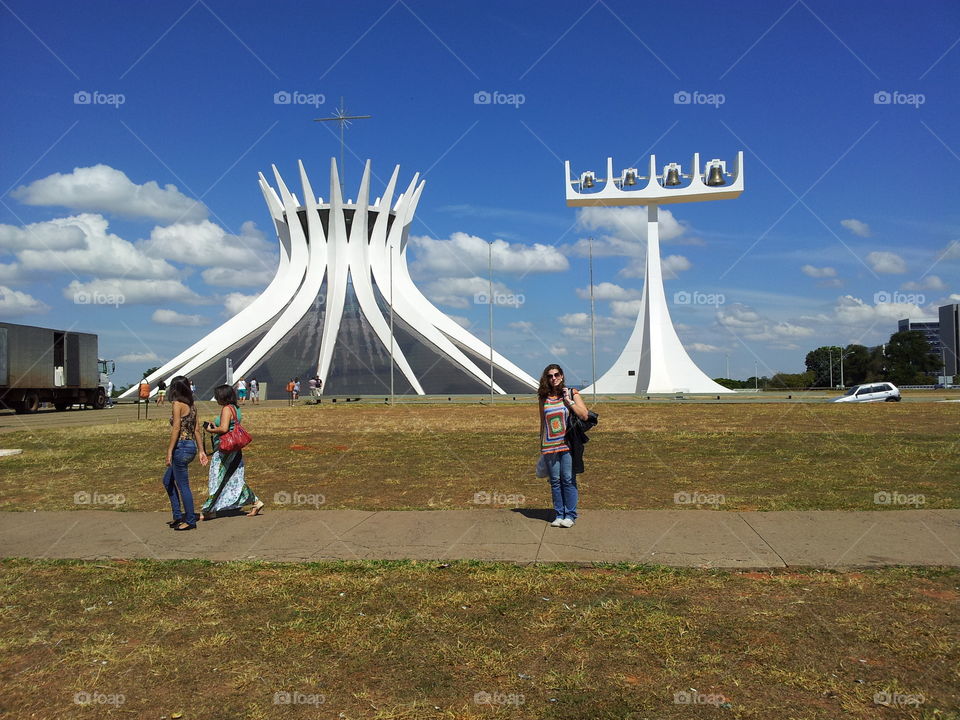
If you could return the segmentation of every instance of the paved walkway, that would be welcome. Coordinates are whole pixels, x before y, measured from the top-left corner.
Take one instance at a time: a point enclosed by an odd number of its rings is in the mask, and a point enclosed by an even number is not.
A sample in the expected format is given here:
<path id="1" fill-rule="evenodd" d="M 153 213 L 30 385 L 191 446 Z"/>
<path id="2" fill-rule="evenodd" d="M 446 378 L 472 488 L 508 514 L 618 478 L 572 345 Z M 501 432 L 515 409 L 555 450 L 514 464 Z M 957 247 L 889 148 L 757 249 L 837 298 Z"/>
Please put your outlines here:
<path id="1" fill-rule="evenodd" d="M 0 555 L 9 557 L 94 559 L 121 558 L 302 561 L 393 559 L 444 560 L 467 559 L 529 563 L 569 562 L 573 563 L 614 562 L 651 563 L 678 566 L 753 569 L 793 567 L 848 568 L 893 565 L 940 565 L 960 567 L 960 510 L 737 512 L 697 510 L 586 511 L 572 529 L 548 527 L 551 512 L 535 510 L 397 511 L 269 510 L 257 518 L 225 517 L 200 524 L 196 531 L 174 532 L 165 525 L 168 514 L 155 512 L 84 511 L 0 513 Z"/>

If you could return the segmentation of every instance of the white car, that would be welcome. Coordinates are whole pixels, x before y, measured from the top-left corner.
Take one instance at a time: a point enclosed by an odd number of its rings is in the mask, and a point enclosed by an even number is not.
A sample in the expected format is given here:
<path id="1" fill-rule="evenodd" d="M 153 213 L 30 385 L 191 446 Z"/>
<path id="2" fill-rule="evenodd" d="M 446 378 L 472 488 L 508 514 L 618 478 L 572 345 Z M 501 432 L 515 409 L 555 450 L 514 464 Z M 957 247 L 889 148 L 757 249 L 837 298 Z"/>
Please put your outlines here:
<path id="1" fill-rule="evenodd" d="M 894 384 L 887 382 L 874 383 L 858 385 L 849 388 L 844 395 L 834 399 L 832 402 L 878 402 L 882 401 L 893 402 L 899 402 L 902 398 L 899 390 Z"/>

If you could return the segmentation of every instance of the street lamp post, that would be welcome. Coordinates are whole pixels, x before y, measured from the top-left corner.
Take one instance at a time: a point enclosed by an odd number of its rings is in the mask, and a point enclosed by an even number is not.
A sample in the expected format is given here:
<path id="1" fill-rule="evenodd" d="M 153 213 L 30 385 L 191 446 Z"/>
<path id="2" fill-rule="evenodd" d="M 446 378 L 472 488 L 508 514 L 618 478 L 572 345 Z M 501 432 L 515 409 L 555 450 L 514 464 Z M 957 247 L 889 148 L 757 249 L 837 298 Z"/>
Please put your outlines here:
<path id="1" fill-rule="evenodd" d="M 592 375 L 593 403 L 596 404 L 596 384 L 597 379 L 596 372 L 596 351 L 595 328 L 594 282 L 593 272 L 592 249 L 592 236 L 588 238 L 589 256 L 589 285 L 590 297 L 591 319 L 591 340 L 592 362 Z"/>
<path id="2" fill-rule="evenodd" d="M 488 293 L 489 315 L 489 338 L 490 360 L 490 401 L 492 406 L 494 400 L 494 362 L 493 339 L 493 309 L 494 301 L 492 271 L 492 255 L 493 241 L 488 246 Z"/>

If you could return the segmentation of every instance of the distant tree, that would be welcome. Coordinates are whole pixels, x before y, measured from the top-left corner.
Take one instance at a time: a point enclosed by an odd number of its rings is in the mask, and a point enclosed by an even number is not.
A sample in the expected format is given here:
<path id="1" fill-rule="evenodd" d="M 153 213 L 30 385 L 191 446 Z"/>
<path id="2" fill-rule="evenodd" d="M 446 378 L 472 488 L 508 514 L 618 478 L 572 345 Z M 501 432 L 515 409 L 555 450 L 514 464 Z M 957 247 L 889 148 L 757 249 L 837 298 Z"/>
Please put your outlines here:
<path id="1" fill-rule="evenodd" d="M 882 376 L 872 376 L 871 369 L 871 350 L 865 346 L 857 344 L 851 344 L 844 349 L 843 369 L 844 373 L 844 385 L 855 385 L 882 379 Z M 834 384 L 841 384 L 839 373 L 839 366 L 837 363 L 834 370 Z M 836 364 L 838 360 L 836 356 L 834 360 Z"/>
<path id="2" fill-rule="evenodd" d="M 887 378 L 896 385 L 923 384 L 931 382 L 931 378 L 927 373 L 936 371 L 940 366 L 938 358 L 931 354 L 931 347 L 922 331 L 904 331 L 892 334 L 890 340 L 886 347 L 885 355 L 888 362 L 889 372 Z"/>
<path id="3" fill-rule="evenodd" d="M 813 385 L 821 387 L 829 387 L 831 380 L 831 361 L 834 365 L 833 376 L 835 382 L 838 376 L 840 349 L 836 347 L 822 346 L 807 353 L 805 360 L 805 365 L 808 372 L 812 372 L 814 376 Z"/>
<path id="4" fill-rule="evenodd" d="M 143 374 L 144 379 L 145 378 L 152 374 L 158 370 L 159 370 L 159 366 L 158 366 L 147 369 Z"/>
<path id="5" fill-rule="evenodd" d="M 771 378 L 770 383 L 771 389 L 798 389 L 812 387 L 816 375 L 811 371 L 793 374 L 787 373 L 777 373 Z"/>

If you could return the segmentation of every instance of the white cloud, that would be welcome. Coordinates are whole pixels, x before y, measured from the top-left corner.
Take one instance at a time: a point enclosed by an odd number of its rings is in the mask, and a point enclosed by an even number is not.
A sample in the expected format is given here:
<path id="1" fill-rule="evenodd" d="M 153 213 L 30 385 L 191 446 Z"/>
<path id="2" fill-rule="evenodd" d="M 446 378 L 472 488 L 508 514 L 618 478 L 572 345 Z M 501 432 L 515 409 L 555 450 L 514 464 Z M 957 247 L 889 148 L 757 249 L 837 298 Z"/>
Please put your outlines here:
<path id="1" fill-rule="evenodd" d="M 240 270 L 229 268 L 213 267 L 200 272 L 202 279 L 207 285 L 222 287 L 264 287 L 273 279 L 276 274 L 274 270 Z"/>
<path id="2" fill-rule="evenodd" d="M 53 220 L 47 224 L 65 228 L 72 238 L 75 231 L 80 231 L 85 242 L 81 245 L 59 250 L 33 248 L 20 250 L 17 254 L 21 267 L 27 272 L 67 272 L 92 275 L 97 277 L 112 276 L 141 279 L 150 278 L 171 278 L 178 275 L 177 269 L 165 261 L 147 257 L 128 241 L 108 232 L 109 223 L 103 216 L 96 214 L 82 214 L 75 216 Z"/>
<path id="3" fill-rule="evenodd" d="M 953 240 L 938 256 L 940 260 L 949 259 L 960 259 L 960 240 Z"/>
<path id="4" fill-rule="evenodd" d="M 139 363 L 148 363 L 158 361 L 159 357 L 153 352 L 147 352 L 143 353 L 132 353 L 121 355 L 116 358 L 116 362 Z"/>
<path id="5" fill-rule="evenodd" d="M 177 280 L 147 280 L 109 278 L 105 279 L 96 279 L 89 282 L 72 281 L 63 291 L 63 296 L 72 302 L 79 296 L 87 298 L 87 302 L 96 302 L 92 298 L 105 297 L 116 298 L 119 304 L 152 304 L 165 301 L 175 301 L 193 304 L 206 304 L 210 302 Z"/>
<path id="6" fill-rule="evenodd" d="M 20 227 L 10 225 L 0 224 L 0 249 L 16 252 L 28 249 L 53 250 L 65 250 L 85 247 L 85 235 L 81 228 L 70 222 L 71 218 L 66 218 L 35 223 Z"/>
<path id="7" fill-rule="evenodd" d="M 614 300 L 630 300 L 639 298 L 642 294 L 640 290 L 630 289 L 626 289 L 616 284 L 608 282 L 602 282 L 594 286 L 594 299 L 603 301 Z M 577 296 L 583 299 L 589 299 L 590 296 L 589 287 L 575 289 Z"/>
<path id="8" fill-rule="evenodd" d="M 534 323 L 527 321 L 516 321 L 508 323 L 509 328 L 527 332 L 534 330 Z"/>
<path id="9" fill-rule="evenodd" d="M 469 319 L 463 316 L 448 314 L 447 316 L 459 325 L 465 329 L 470 330 L 473 324 Z"/>
<path id="10" fill-rule="evenodd" d="M 558 344 L 553 344 L 549 346 L 549 351 L 551 355 L 560 357 L 568 354 L 568 350 L 565 346 Z"/>
<path id="11" fill-rule="evenodd" d="M 801 267 L 801 270 L 804 274 L 812 278 L 833 278 L 837 276 L 837 271 L 832 267 L 827 266 L 820 268 L 807 264 Z"/>
<path id="12" fill-rule="evenodd" d="M 921 291 L 925 290 L 936 291 L 941 291 L 946 289 L 946 285 L 940 277 L 935 275 L 931 275 L 919 281 L 912 281 L 903 284 L 901 289 L 913 291 Z"/>
<path id="13" fill-rule="evenodd" d="M 207 220 L 197 223 L 178 223 L 167 226 L 154 228 L 149 239 L 139 242 L 138 247 L 148 256 L 195 265 L 233 268 L 257 272 L 275 269 L 274 248 L 251 220 L 242 225 L 240 235 L 231 235 L 218 225 Z"/>
<path id="14" fill-rule="evenodd" d="M 868 224 L 856 219 L 845 219 L 840 221 L 841 225 L 855 235 L 865 238 L 870 237 L 872 233 Z"/>
<path id="15" fill-rule="evenodd" d="M 717 313 L 718 322 L 729 329 L 737 335 L 749 340 L 758 341 L 769 341 L 782 343 L 788 339 L 812 336 L 816 331 L 812 328 L 784 321 L 772 321 L 762 316 L 750 307 L 740 304 L 735 304 L 718 308 Z"/>
<path id="16" fill-rule="evenodd" d="M 593 231 L 605 231 L 606 235 L 634 242 L 645 242 L 647 238 L 647 225 L 648 215 L 646 206 L 634 206 L 630 207 L 582 207 L 577 213 L 577 227 L 582 230 Z M 662 208 L 659 211 L 659 234 L 661 242 L 668 242 L 683 235 L 687 228 L 676 219 L 670 210 Z M 594 240 L 594 254 L 597 254 L 598 243 Z M 586 246 L 587 240 L 580 240 L 578 244 L 582 243 Z M 615 253 L 619 254 L 633 254 L 631 253 Z"/>
<path id="17" fill-rule="evenodd" d="M 49 306 L 28 294 L 0 285 L 0 317 L 14 317 L 24 315 L 44 313 L 50 310 Z"/>
<path id="18" fill-rule="evenodd" d="M 11 263 L 9 264 L 0 264 L 0 284 L 15 284 L 24 280 L 23 273 L 18 263 Z"/>
<path id="19" fill-rule="evenodd" d="M 565 326 L 580 327 L 584 327 L 589 326 L 590 320 L 589 314 L 583 312 L 566 314 L 558 317 L 559 322 Z"/>
<path id="20" fill-rule="evenodd" d="M 900 256 L 894 253 L 885 251 L 875 251 L 869 253 L 866 257 L 867 262 L 875 272 L 885 274 L 901 274 L 906 272 L 906 263 Z"/>
<path id="21" fill-rule="evenodd" d="M 481 295 L 485 297 L 489 294 L 490 285 L 487 278 L 477 276 L 473 277 L 453 277 L 439 278 L 426 284 L 423 289 L 425 295 L 435 303 L 455 308 L 465 309 L 476 303 L 476 298 Z M 499 282 L 493 282 L 493 292 L 498 295 L 509 295 L 514 294 L 507 286 Z"/>
<path id="22" fill-rule="evenodd" d="M 664 276 L 668 278 L 677 277 L 679 272 L 685 271 L 690 269 L 692 265 L 686 257 L 679 255 L 670 255 L 662 260 L 661 265 Z"/>
<path id="23" fill-rule="evenodd" d="M 104 212 L 135 218 L 148 218 L 166 222 L 174 222 L 180 220 L 196 221 L 207 217 L 208 211 L 205 205 L 184 195 L 174 185 L 169 184 L 162 188 L 154 181 L 139 185 L 131 181 L 124 172 L 102 164 L 89 167 L 79 167 L 67 174 L 55 173 L 11 192 L 11 196 L 28 205 L 68 207 L 79 211 Z"/>
<path id="24" fill-rule="evenodd" d="M 486 274 L 488 269 L 489 244 L 483 238 L 456 231 L 446 241 L 422 236 L 411 237 L 410 243 L 416 250 L 412 269 L 422 274 L 464 277 Z M 492 244 L 492 267 L 495 272 L 523 275 L 529 273 L 559 272 L 569 270 L 569 261 L 556 247 L 540 244 L 528 245 L 520 243 L 509 243 L 501 239 L 495 239 Z"/>
<path id="25" fill-rule="evenodd" d="M 627 318 L 631 318 L 635 319 L 638 315 L 642 304 L 642 300 L 638 299 L 629 301 L 611 301 L 610 306 L 611 312 L 614 317 Z"/>
<path id="26" fill-rule="evenodd" d="M 725 349 L 713 345 L 697 342 L 686 344 L 686 347 L 690 350 L 700 352 L 706 352 L 710 353 L 723 352 Z"/>
<path id="27" fill-rule="evenodd" d="M 157 309 L 152 313 L 151 320 L 155 323 L 163 325 L 168 325 L 190 327 L 197 327 L 209 324 L 207 319 L 199 315 L 190 315 L 167 309 Z"/>
<path id="28" fill-rule="evenodd" d="M 224 300 L 225 313 L 228 317 L 232 317 L 248 306 L 258 295 L 245 295 L 241 293 L 235 292 L 227 295 Z"/>

